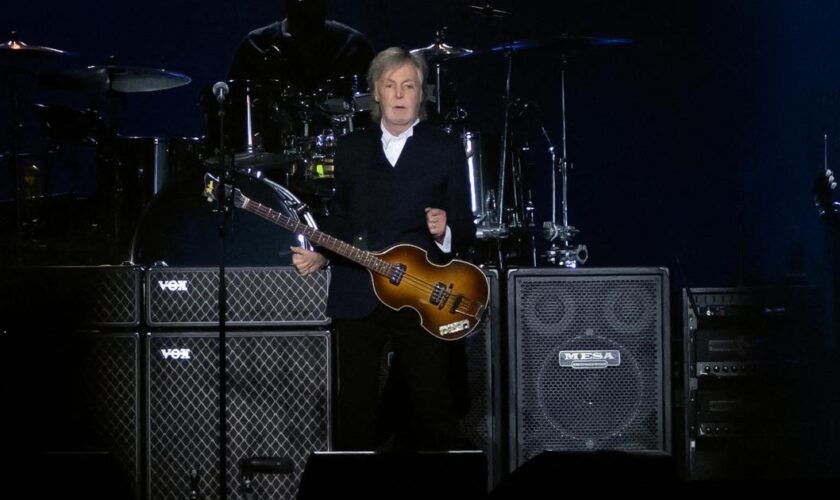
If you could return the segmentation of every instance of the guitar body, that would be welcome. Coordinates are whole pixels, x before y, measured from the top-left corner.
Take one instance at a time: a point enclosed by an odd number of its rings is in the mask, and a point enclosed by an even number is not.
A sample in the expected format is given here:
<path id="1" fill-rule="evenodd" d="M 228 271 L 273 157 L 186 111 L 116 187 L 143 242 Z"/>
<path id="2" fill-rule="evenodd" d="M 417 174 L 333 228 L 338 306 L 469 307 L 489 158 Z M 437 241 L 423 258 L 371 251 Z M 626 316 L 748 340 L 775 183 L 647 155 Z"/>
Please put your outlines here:
<path id="1" fill-rule="evenodd" d="M 407 307 L 414 309 L 420 316 L 421 326 L 432 335 L 443 340 L 458 340 L 470 334 L 479 324 L 489 303 L 489 282 L 481 269 L 465 261 L 454 260 L 445 265 L 437 265 L 430 262 L 425 250 L 412 245 L 399 244 L 374 255 L 393 265 L 404 266 L 405 275 L 397 284 L 386 275 L 370 272 L 374 291 L 381 302 L 392 309 L 397 310 Z"/>

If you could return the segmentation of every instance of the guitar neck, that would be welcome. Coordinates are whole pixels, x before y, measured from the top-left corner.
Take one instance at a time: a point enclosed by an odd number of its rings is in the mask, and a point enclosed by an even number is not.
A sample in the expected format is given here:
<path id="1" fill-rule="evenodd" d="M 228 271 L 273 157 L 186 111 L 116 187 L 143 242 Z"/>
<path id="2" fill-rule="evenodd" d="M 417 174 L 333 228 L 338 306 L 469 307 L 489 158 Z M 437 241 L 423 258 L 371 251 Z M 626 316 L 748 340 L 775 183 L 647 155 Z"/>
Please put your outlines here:
<path id="1" fill-rule="evenodd" d="M 358 248 L 318 230 L 301 223 L 243 195 L 237 190 L 235 202 L 236 206 L 284 228 L 292 232 L 302 234 L 312 242 L 352 261 L 378 274 L 389 275 L 394 271 L 393 266 L 370 252 Z"/>

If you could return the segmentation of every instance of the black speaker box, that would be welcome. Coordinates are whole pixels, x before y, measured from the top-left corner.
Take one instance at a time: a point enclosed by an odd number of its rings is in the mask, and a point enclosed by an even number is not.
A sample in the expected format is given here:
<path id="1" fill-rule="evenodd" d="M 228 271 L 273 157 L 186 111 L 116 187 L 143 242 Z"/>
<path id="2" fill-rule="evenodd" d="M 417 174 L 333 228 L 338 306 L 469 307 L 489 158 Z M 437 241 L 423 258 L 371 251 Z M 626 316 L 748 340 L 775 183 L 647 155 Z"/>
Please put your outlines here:
<path id="1" fill-rule="evenodd" d="M 227 325 L 234 327 L 311 327 L 328 325 L 330 320 L 326 315 L 326 300 L 330 274 L 327 270 L 302 277 L 293 267 L 228 267 L 225 274 L 228 298 Z M 147 271 L 145 280 L 147 299 L 146 319 L 150 327 L 213 327 L 218 324 L 218 299 L 219 277 L 217 268 L 155 267 Z"/>
<path id="2" fill-rule="evenodd" d="M 252 487 L 256 498 L 294 498 L 306 460 L 311 451 L 330 449 L 331 413 L 330 382 L 331 378 L 329 333 L 324 331 L 232 332 L 227 333 L 228 497 L 235 498 L 242 479 L 238 473 L 238 462 L 245 457 L 287 457 L 293 461 L 294 469 L 290 474 L 255 475 Z M 218 334 L 214 332 L 185 332 L 174 333 L 152 332 L 147 340 L 148 470 L 148 495 L 153 500 L 181 500 L 189 497 L 192 471 L 198 472 L 198 492 L 201 498 L 208 500 L 219 498 L 219 455 Z"/>
<path id="3" fill-rule="evenodd" d="M 84 492 L 88 498 L 139 499 L 141 471 L 139 377 L 139 336 L 133 332 L 78 332 L 46 329 L 42 328 L 6 330 L 0 343 L 0 414 L 0 455 L 4 471 L 12 475 L 12 482 L 2 482 L 6 486 L 16 485 L 17 495 L 37 492 L 38 498 L 72 497 L 71 492 Z M 68 473 L 75 469 L 86 474 Z"/>
<path id="4" fill-rule="evenodd" d="M 631 452 L 671 452 L 669 307 L 668 273 L 662 268 L 602 268 L 578 269 L 530 268 L 509 270 L 508 275 L 508 386 L 510 466 L 512 470 L 545 450 L 564 451 L 617 450 Z"/>

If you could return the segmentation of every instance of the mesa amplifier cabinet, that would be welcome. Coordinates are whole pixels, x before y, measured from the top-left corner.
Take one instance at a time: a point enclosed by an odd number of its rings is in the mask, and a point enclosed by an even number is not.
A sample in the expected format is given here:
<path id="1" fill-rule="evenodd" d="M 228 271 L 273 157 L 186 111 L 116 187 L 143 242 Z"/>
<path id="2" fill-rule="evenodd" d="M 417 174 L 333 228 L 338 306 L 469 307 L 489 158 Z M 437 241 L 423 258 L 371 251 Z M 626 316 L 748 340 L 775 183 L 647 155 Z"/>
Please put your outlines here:
<path id="1" fill-rule="evenodd" d="M 615 450 L 620 451 L 670 453 L 670 397 L 669 282 L 667 270 L 662 268 L 604 268 L 578 269 L 531 268 L 508 270 L 508 382 L 510 465 L 511 470 L 546 450 L 563 451 Z"/>
<path id="2" fill-rule="evenodd" d="M 134 327 L 139 325 L 141 316 L 140 268 L 133 266 L 55 266 L 51 267 L 35 267 L 4 270 L 4 276 L 8 281 L 0 290 L 0 315 L 4 323 L 28 326 L 55 323 L 60 317 L 62 327 L 68 331 L 91 328 Z"/>
<path id="3" fill-rule="evenodd" d="M 329 319 L 326 315 L 326 300 L 330 274 L 328 270 L 301 277 L 293 267 L 232 267 L 226 269 L 227 295 L 228 299 L 227 322 L 228 326 L 316 326 L 329 324 Z M 219 277 L 217 268 L 153 267 L 146 272 L 147 324 L 152 327 L 182 327 L 215 326 L 218 322 L 218 297 Z"/>
<path id="4" fill-rule="evenodd" d="M 238 469 L 239 460 L 248 457 L 288 457 L 294 463 L 294 472 L 287 474 L 256 474 L 251 485 L 255 498 L 295 498 L 308 455 L 315 450 L 327 451 L 331 448 L 330 335 L 324 331 L 230 332 L 227 336 L 227 360 L 228 498 L 235 498 L 242 481 Z M 148 409 L 147 443 L 148 495 L 149 500 L 181 500 L 190 497 L 192 470 L 198 473 L 199 498 L 210 500 L 219 498 L 219 417 L 218 334 L 214 332 L 194 332 L 162 333 L 152 332 L 147 339 L 147 381 L 146 394 Z"/>

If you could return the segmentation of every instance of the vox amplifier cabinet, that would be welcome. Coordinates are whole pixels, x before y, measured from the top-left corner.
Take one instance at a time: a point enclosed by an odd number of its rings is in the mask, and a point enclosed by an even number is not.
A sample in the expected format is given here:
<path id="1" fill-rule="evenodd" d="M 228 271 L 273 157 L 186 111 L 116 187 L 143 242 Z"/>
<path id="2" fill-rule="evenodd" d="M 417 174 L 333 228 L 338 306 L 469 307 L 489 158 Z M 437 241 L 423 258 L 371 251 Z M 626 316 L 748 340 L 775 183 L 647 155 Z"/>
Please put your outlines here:
<path id="1" fill-rule="evenodd" d="M 301 277 L 293 267 L 235 267 L 226 269 L 227 295 L 228 299 L 227 324 L 231 326 L 313 326 L 326 325 L 330 321 L 326 314 L 326 301 L 330 274 L 328 270 Z M 147 271 L 145 280 L 147 303 L 146 317 L 149 327 L 182 327 L 213 326 L 218 324 L 218 293 L 219 283 L 218 268 L 207 268 L 154 267 Z"/>
<path id="2" fill-rule="evenodd" d="M 289 474 L 256 474 L 250 487 L 256 498 L 295 498 L 307 458 L 312 452 L 329 450 L 331 446 L 331 356 L 329 331 L 265 331 L 229 332 L 227 336 L 227 372 L 228 498 L 234 498 L 244 481 L 239 472 L 240 459 L 257 457 L 280 457 L 290 460 L 294 469 Z M 181 500 L 190 497 L 193 470 L 198 474 L 199 498 L 210 500 L 219 498 L 219 409 L 218 333 L 206 332 L 151 332 L 147 339 L 146 372 L 148 500 Z"/>
<path id="3" fill-rule="evenodd" d="M 18 325 L 30 328 L 39 324 L 52 324 L 60 317 L 64 329 L 68 331 L 93 328 L 132 327 L 139 325 L 141 316 L 140 268 L 132 266 L 56 266 L 11 269 L 3 271 L 8 281 L 0 290 L 0 320 L 10 326 Z"/>

